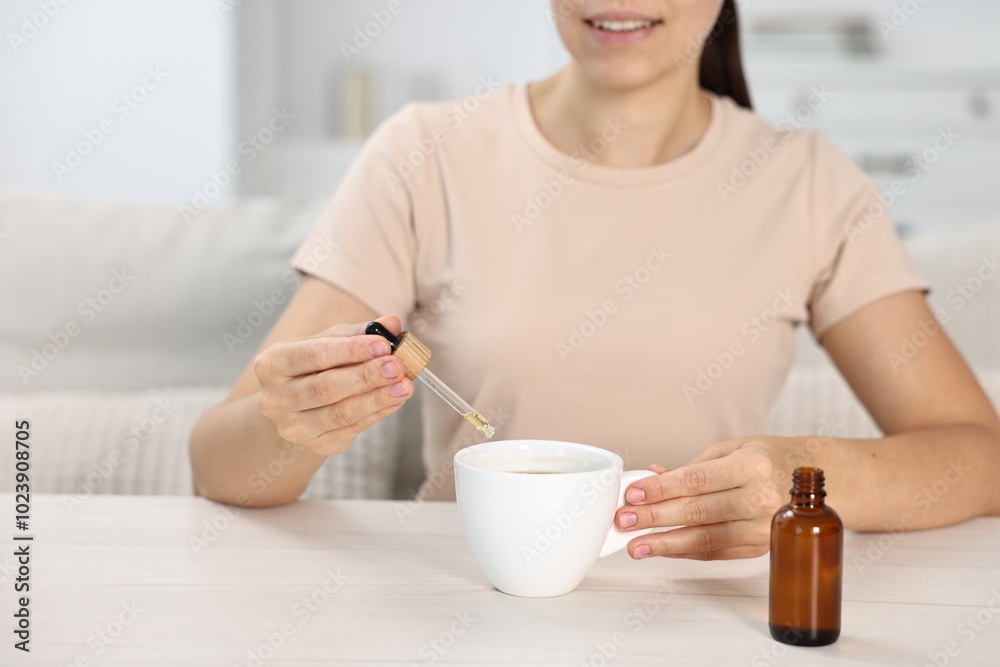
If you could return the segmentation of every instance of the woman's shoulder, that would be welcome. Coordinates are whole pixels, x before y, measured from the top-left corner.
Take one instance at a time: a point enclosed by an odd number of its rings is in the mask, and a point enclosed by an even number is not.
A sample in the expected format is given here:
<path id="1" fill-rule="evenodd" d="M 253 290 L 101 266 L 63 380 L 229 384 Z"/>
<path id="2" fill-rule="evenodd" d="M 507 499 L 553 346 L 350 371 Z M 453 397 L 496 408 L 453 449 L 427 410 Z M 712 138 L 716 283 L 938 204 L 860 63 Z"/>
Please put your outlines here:
<path id="1" fill-rule="evenodd" d="M 823 131 L 808 126 L 825 102 L 825 93 L 817 88 L 801 99 L 799 105 L 773 120 L 769 120 L 757 112 L 740 106 L 728 97 L 718 98 L 720 106 L 728 117 L 728 130 L 731 140 L 726 142 L 731 150 L 736 150 L 743 156 L 761 163 L 774 159 L 786 169 L 800 170 L 804 174 L 836 176 L 840 181 L 851 181 L 859 185 L 868 185 L 872 181 L 849 156 L 834 144 Z"/>
<path id="2" fill-rule="evenodd" d="M 500 84 L 484 77 L 472 88 L 472 92 L 465 97 L 441 101 L 410 102 L 382 122 L 369 137 L 355 166 L 356 170 L 378 173 L 395 193 L 401 184 L 412 191 L 434 189 L 442 176 L 441 163 L 459 158 L 487 154 L 507 140 L 508 136 L 500 130 L 510 126 L 510 103 L 515 87 Z"/>

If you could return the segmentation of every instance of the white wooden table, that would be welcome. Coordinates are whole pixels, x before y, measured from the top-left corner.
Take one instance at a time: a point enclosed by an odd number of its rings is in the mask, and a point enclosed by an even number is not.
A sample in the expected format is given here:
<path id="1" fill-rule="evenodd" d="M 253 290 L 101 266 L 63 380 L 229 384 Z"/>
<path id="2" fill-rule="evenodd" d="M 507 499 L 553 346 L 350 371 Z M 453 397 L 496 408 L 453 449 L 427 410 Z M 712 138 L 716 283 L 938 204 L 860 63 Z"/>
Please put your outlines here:
<path id="1" fill-rule="evenodd" d="M 838 643 L 824 648 L 793 648 L 771 641 L 767 628 L 767 559 L 709 563 L 656 559 L 633 563 L 623 552 L 599 562 L 576 592 L 553 599 L 519 599 L 496 592 L 481 573 L 465 541 L 454 503 L 428 503 L 414 508 L 403 503 L 360 501 L 309 501 L 282 508 L 239 512 L 196 498 L 94 496 L 69 513 L 57 495 L 32 497 L 32 653 L 13 650 L 13 547 L 0 546 L 2 621 L 0 665 L 399 665 L 751 665 L 926 665 L 991 665 L 1000 665 L 1000 519 L 981 519 L 946 529 L 906 534 L 848 534 L 846 552 L 843 634 Z M 13 496 L 0 494 L 0 514 L 13 514 Z M 13 528 L 0 538 L 10 545 Z"/>

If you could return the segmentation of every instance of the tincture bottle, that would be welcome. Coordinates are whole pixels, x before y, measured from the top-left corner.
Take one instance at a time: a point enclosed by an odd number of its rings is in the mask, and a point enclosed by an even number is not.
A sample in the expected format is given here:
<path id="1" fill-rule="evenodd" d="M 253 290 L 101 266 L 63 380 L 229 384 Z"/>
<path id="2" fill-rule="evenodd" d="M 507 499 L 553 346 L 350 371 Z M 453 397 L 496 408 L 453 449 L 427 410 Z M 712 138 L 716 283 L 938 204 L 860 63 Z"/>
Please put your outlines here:
<path id="1" fill-rule="evenodd" d="M 824 472 L 816 467 L 800 467 L 794 470 L 790 503 L 779 509 L 774 516 L 771 525 L 770 561 L 769 632 L 776 641 L 798 646 L 819 646 L 834 643 L 840 637 L 843 545 L 843 524 L 836 512 L 825 504 Z"/>

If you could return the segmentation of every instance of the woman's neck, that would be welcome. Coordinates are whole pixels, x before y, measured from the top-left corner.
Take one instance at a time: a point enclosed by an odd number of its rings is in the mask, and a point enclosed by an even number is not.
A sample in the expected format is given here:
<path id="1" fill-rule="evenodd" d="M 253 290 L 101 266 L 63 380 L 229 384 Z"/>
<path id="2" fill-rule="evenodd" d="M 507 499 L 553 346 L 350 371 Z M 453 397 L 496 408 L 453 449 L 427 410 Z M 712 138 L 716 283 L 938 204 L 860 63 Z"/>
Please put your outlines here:
<path id="1" fill-rule="evenodd" d="M 701 92 L 696 80 L 675 75 L 642 87 L 620 90 L 601 85 L 586 76 L 572 64 L 552 76 L 530 86 L 529 97 L 535 121 L 543 135 L 563 153 L 572 154 L 602 135 L 610 123 L 625 128 L 612 138 L 613 132 L 605 132 L 604 150 L 591 152 L 593 162 L 604 166 L 626 168 L 642 168 L 664 163 L 684 154 L 696 145 L 707 128 L 711 117 L 711 101 Z"/>

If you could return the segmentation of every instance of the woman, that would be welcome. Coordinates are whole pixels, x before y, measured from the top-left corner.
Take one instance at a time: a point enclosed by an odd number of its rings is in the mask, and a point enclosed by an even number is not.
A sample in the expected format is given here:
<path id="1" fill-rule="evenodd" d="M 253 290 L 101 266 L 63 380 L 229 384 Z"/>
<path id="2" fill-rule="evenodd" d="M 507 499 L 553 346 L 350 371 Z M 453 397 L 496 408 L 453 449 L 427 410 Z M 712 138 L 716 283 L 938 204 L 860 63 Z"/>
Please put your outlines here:
<path id="1" fill-rule="evenodd" d="M 632 557 L 741 558 L 766 553 L 770 518 L 787 497 L 792 467 L 807 461 L 826 470 L 831 499 L 849 529 L 926 528 L 1000 512 L 1000 420 L 923 300 L 926 286 L 905 258 L 874 184 L 819 134 L 775 129 L 752 113 L 742 73 L 733 0 L 553 0 L 552 15 L 572 60 L 562 71 L 529 86 L 484 87 L 462 102 L 410 105 L 380 127 L 293 263 L 307 277 L 260 353 L 223 403 L 203 415 L 191 438 L 196 491 L 215 500 L 262 506 L 295 500 L 326 457 L 344 452 L 358 433 L 399 408 L 414 391 L 382 338 L 363 335 L 364 323 L 377 318 L 396 333 L 403 315 L 434 353 L 434 371 L 496 422 L 498 438 L 554 438 L 608 447 L 661 473 L 633 484 L 616 520 L 623 529 L 680 525 L 685 528 L 636 538 L 628 547 Z M 807 323 L 887 436 L 869 440 L 758 436 L 793 359 L 793 329 Z M 441 401 L 423 401 L 427 470 L 448 470 L 453 450 L 476 441 L 476 433 Z M 902 339 L 926 331 L 930 342 L 904 364 L 896 363 Z M 250 484 L 252 473 L 277 458 L 285 471 L 267 484 Z M 452 498 L 451 479 L 421 489 L 427 498 Z M 923 497 L 940 479 L 947 481 L 947 493 Z M 338 247 L 325 262 L 314 248 Z"/>

